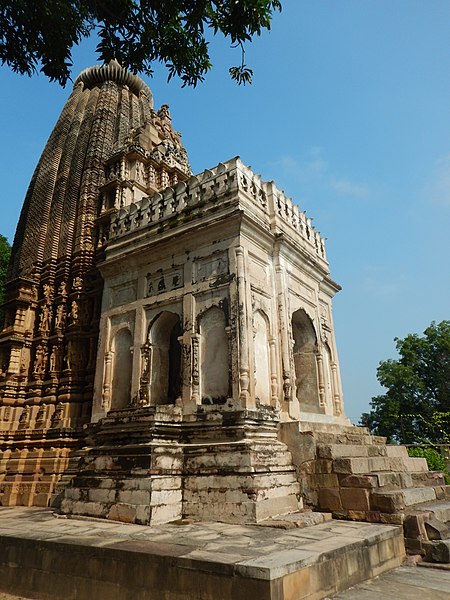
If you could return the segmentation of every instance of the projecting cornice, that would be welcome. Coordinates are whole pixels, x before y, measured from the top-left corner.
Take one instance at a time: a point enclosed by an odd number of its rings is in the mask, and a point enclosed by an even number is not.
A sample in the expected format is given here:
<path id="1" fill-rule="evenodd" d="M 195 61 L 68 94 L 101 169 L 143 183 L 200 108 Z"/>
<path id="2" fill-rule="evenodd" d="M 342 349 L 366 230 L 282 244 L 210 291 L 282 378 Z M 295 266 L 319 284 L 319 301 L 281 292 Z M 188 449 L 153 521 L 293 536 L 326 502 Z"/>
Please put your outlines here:
<path id="1" fill-rule="evenodd" d="M 152 94 L 147 85 L 136 75 L 125 69 L 115 60 L 111 60 L 107 65 L 90 67 L 82 71 L 75 80 L 74 86 L 81 82 L 89 89 L 108 81 L 112 81 L 120 85 L 128 87 L 132 93 L 138 95 L 142 90 L 151 98 Z"/>

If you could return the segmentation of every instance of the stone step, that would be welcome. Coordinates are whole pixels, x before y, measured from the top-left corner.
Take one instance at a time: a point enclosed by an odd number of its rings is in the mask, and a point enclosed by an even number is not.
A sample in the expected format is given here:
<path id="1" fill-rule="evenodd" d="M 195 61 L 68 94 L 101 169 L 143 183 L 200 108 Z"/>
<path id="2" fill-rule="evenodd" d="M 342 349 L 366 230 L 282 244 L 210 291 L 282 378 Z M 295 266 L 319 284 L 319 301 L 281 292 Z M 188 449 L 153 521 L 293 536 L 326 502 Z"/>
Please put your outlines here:
<path id="1" fill-rule="evenodd" d="M 445 494 L 447 497 L 447 499 L 441 500 L 434 502 L 421 504 L 420 507 L 416 507 L 425 512 L 432 512 L 435 518 L 444 523 L 450 523 L 450 485 L 445 485 L 447 486 L 443 486 Z"/>
<path id="2" fill-rule="evenodd" d="M 386 438 L 369 434 L 351 433 L 333 433 L 326 432 L 318 434 L 318 439 L 321 444 L 337 444 L 354 445 L 352 444 L 361 445 L 386 445 Z"/>
<path id="3" fill-rule="evenodd" d="M 409 507 L 419 505 L 437 500 L 435 487 L 419 487 L 417 488 L 408 488 L 400 490 L 390 491 L 374 491 L 372 495 L 372 508 L 380 511 L 384 513 L 396 513 L 404 510 Z"/>
<path id="4" fill-rule="evenodd" d="M 333 461 L 332 470 L 336 473 L 361 474 L 369 474 L 373 472 L 383 471 L 396 472 L 428 472 L 427 460 L 423 458 L 397 457 L 356 457 L 354 458 L 338 458 Z"/>
<path id="5" fill-rule="evenodd" d="M 378 488 L 384 491 L 392 491 L 407 488 L 431 486 L 441 486 L 445 485 L 445 480 L 442 472 L 420 472 L 416 473 L 383 471 L 376 473 L 355 475 L 357 474 L 343 475 L 339 475 L 339 483 L 340 487 L 373 489 Z"/>
<path id="6" fill-rule="evenodd" d="M 317 454 L 319 458 L 330 459 L 360 457 L 377 457 L 408 458 L 407 448 L 403 446 L 387 445 L 350 444 L 319 444 L 317 448 Z"/>

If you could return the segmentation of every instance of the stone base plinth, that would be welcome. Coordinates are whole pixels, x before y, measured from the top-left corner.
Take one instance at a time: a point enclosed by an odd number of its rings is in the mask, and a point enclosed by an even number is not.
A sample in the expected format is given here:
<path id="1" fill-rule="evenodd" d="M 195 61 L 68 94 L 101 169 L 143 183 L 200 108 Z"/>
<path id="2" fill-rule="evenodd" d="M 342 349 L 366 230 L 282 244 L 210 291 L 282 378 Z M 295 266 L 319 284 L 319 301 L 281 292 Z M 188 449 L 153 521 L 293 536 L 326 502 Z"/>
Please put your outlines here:
<path id="1" fill-rule="evenodd" d="M 77 472 L 64 494 L 60 509 L 64 514 L 85 515 L 141 524 L 155 524 L 173 521 L 183 517 L 237 523 L 256 523 L 267 518 L 294 512 L 302 508 L 300 488 L 290 454 L 286 446 L 277 439 L 277 423 L 267 411 L 251 411 L 224 414 L 211 410 L 183 419 L 177 407 L 118 410 L 91 427 L 88 437 L 89 446 L 80 451 Z"/>

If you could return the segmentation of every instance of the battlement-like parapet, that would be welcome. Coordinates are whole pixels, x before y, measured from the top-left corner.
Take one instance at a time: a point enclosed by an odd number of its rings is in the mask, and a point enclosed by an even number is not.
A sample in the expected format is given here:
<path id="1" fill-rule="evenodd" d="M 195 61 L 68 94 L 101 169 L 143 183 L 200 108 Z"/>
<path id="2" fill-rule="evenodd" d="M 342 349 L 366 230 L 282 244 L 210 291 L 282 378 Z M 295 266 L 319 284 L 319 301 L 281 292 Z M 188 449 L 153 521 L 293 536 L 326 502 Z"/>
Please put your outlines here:
<path id="1" fill-rule="evenodd" d="M 273 234 L 290 238 L 293 243 L 326 262 L 325 239 L 312 227 L 312 219 L 303 211 L 272 182 L 265 182 L 237 157 L 229 160 L 164 190 L 120 209 L 111 221 L 109 236 L 110 242 L 141 230 L 158 233 L 180 227 L 190 227 L 200 219 L 217 218 L 218 212 L 240 210 Z"/>

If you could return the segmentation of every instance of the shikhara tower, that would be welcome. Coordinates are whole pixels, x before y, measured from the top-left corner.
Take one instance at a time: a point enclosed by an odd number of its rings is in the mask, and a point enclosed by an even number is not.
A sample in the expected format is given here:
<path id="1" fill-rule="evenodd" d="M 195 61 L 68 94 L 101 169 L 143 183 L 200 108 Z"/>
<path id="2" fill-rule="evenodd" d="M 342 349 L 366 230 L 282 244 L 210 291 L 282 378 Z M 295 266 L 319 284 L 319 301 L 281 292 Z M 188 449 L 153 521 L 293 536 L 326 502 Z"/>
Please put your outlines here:
<path id="1" fill-rule="evenodd" d="M 112 60 L 107 66 L 85 69 L 76 80 L 73 90 L 49 139 L 31 181 L 23 206 L 14 242 L 6 292 L 4 327 L 0 334 L 0 414 L 2 461 L 2 487 L 5 503 L 47 503 L 61 474 L 66 468 L 70 449 L 79 446 L 83 425 L 90 420 L 97 345 L 102 283 L 95 265 L 102 253 L 109 217 L 123 206 L 186 178 L 192 173 L 178 133 L 172 129 L 170 114 L 166 105 L 155 111 L 151 92 L 141 79 L 125 70 Z"/>

